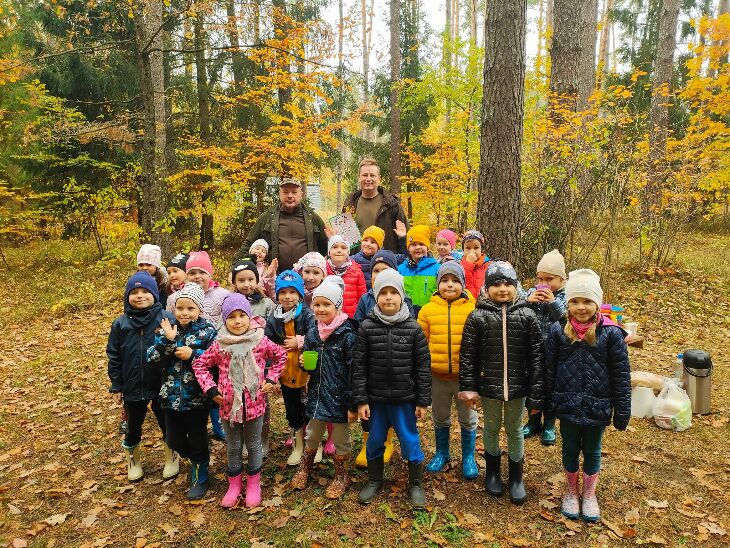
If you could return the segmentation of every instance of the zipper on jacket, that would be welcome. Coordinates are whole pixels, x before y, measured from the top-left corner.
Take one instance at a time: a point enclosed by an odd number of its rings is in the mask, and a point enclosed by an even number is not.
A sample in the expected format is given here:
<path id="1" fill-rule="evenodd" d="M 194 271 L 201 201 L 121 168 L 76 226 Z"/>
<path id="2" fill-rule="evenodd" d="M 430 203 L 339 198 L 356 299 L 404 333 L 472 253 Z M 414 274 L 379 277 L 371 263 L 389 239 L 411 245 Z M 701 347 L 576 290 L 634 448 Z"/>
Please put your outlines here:
<path id="1" fill-rule="evenodd" d="M 506 304 L 502 304 L 502 326 L 503 334 L 502 332 L 503 355 L 503 395 L 504 401 L 508 401 L 508 365 L 507 342 L 507 325 Z"/>
<path id="2" fill-rule="evenodd" d="M 448 373 L 452 375 L 452 359 L 451 336 L 451 302 L 447 302 L 447 329 L 448 337 L 447 335 L 448 355 Z"/>
<path id="3" fill-rule="evenodd" d="M 387 340 L 388 372 L 388 386 L 392 392 L 393 379 L 392 381 L 392 373 L 391 350 L 391 340 L 392 326 L 388 327 L 386 326 L 388 334 L 387 336 Z"/>
<path id="4" fill-rule="evenodd" d="M 144 372 L 147 364 L 146 361 L 146 351 L 143 346 L 144 330 L 143 328 L 140 328 L 140 361 L 141 359 L 140 377 L 141 389 L 144 394 Z"/>

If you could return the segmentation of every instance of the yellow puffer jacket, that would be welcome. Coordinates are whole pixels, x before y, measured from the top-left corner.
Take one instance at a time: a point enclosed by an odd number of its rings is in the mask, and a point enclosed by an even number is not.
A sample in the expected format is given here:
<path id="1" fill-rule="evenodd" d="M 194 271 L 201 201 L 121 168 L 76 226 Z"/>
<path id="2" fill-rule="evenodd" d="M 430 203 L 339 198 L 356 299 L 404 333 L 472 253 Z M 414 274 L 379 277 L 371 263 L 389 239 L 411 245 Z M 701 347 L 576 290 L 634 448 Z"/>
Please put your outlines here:
<path id="1" fill-rule="evenodd" d="M 421 308 L 418 317 L 418 322 L 421 326 L 429 343 L 431 358 L 432 373 L 442 379 L 447 380 L 458 379 L 459 367 L 459 356 L 463 329 L 468 316 L 475 308 L 475 298 L 466 290 L 461 297 L 450 303 L 437 294 L 433 295 L 428 303 Z"/>

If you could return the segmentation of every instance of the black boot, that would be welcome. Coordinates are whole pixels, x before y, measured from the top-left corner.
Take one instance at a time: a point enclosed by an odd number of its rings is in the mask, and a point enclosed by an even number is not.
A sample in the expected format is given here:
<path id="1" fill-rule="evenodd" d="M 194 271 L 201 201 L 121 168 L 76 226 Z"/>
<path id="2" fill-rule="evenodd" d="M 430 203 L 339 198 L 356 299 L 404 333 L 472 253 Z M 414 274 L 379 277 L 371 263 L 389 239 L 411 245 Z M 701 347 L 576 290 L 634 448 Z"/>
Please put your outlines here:
<path id="1" fill-rule="evenodd" d="M 425 507 L 426 503 L 426 498 L 422 483 L 424 464 L 423 462 L 417 463 L 409 462 L 408 466 L 409 476 L 409 492 L 412 505 L 415 509 L 421 509 Z"/>
<path id="2" fill-rule="evenodd" d="M 487 492 L 492 496 L 499 497 L 503 495 L 503 484 L 501 478 L 501 472 L 500 468 L 501 462 L 501 453 L 497 456 L 493 456 L 486 451 L 485 452 L 486 469 L 485 476 L 485 487 Z"/>
<path id="3" fill-rule="evenodd" d="M 380 456 L 379 458 L 367 461 L 368 477 L 368 483 L 360 492 L 358 498 L 359 502 L 365 504 L 369 503 L 379 494 L 383 487 L 384 469 L 384 457 Z"/>
<path id="4" fill-rule="evenodd" d="M 524 457 L 519 461 L 514 461 L 509 457 L 509 483 L 510 499 L 513 504 L 521 504 L 526 501 L 527 495 L 523 480 L 523 473 Z"/>

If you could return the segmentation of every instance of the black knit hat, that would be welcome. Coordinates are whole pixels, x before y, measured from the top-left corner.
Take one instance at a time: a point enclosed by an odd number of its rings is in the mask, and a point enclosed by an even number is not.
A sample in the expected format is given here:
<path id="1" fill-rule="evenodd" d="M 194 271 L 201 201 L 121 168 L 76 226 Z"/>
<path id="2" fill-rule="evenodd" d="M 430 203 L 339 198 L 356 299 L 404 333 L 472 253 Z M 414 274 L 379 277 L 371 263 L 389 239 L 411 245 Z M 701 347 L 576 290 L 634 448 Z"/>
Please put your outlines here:
<path id="1" fill-rule="evenodd" d="M 235 284 L 235 280 L 238 273 L 242 271 L 247 270 L 251 271 L 254 275 L 258 284 L 259 282 L 259 274 L 258 269 L 255 263 L 249 258 L 245 258 L 235 262 L 232 266 L 232 280 Z"/>
<path id="2" fill-rule="evenodd" d="M 184 271 L 186 270 L 186 264 L 189 257 L 189 253 L 178 253 L 168 261 L 167 267 L 174 267 Z"/>
<path id="3" fill-rule="evenodd" d="M 485 287 L 489 287 L 495 285 L 500 282 L 504 282 L 512 285 L 516 287 L 518 286 L 518 281 L 516 272 L 513 266 L 509 262 L 503 261 L 492 261 L 487 270 L 485 278 Z"/>

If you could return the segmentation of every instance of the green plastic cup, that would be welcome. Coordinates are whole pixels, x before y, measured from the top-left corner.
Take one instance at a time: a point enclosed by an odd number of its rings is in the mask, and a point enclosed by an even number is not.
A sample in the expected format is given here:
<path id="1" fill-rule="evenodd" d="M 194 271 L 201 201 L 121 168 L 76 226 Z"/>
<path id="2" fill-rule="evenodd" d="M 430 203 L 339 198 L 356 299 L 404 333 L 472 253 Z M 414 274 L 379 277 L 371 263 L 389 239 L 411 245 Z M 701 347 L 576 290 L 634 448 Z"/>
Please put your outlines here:
<path id="1" fill-rule="evenodd" d="M 318 358 L 318 351 L 303 351 L 303 363 L 302 368 L 308 371 L 312 371 L 316 369 Z"/>

